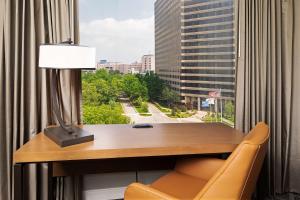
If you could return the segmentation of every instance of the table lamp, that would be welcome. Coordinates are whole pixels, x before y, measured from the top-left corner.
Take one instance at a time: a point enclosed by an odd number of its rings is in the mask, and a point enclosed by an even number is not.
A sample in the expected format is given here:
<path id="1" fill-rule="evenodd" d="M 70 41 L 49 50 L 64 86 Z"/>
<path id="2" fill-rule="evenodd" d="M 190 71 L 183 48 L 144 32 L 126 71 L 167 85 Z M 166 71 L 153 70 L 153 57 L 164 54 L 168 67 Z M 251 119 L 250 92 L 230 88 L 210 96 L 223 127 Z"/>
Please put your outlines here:
<path id="1" fill-rule="evenodd" d="M 95 69 L 96 63 L 95 56 L 96 52 L 95 48 L 92 48 L 84 46 L 70 44 L 68 43 L 54 44 L 46 44 L 40 45 L 39 52 L 39 67 L 41 68 L 52 69 L 52 73 L 53 72 L 50 86 L 51 90 L 52 106 L 53 113 L 56 117 L 59 123 L 59 127 L 49 127 L 44 130 L 44 134 L 49 138 L 62 147 L 64 147 L 94 140 L 94 135 L 76 126 L 72 125 L 66 125 L 61 116 L 58 104 L 57 91 L 58 70 L 66 70 L 85 69 L 83 70 L 91 69 Z"/>

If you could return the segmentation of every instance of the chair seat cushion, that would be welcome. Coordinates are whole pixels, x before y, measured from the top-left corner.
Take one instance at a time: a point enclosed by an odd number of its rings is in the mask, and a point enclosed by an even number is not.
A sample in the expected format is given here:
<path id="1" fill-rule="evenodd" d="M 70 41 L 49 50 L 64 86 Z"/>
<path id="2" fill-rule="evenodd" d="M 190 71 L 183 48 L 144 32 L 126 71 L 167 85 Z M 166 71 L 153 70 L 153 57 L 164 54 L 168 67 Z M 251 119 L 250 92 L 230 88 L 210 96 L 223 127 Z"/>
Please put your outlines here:
<path id="1" fill-rule="evenodd" d="M 180 172 L 173 171 L 155 181 L 155 182 L 151 184 L 151 187 L 156 189 L 164 193 L 168 194 L 177 198 L 186 200 L 194 198 L 204 186 L 207 182 L 207 181 L 188 175 L 180 173 Z"/>

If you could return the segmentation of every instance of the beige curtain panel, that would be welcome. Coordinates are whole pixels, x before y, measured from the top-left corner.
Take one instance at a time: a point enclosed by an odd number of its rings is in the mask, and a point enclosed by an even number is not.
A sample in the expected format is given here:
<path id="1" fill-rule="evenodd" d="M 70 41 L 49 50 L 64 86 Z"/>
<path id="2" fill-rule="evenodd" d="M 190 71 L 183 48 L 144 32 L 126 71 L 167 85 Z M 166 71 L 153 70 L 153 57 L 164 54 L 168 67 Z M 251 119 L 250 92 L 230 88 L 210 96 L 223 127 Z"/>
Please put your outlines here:
<path id="1" fill-rule="evenodd" d="M 300 193 L 300 114 L 300 91 L 298 87 L 300 83 L 300 0 L 243 0 L 239 2 L 239 33 L 236 99 L 236 127 L 247 132 L 259 121 L 264 121 L 270 126 L 271 136 L 265 164 L 258 188 L 257 195 L 258 199 L 262 199 L 267 195 L 274 198 L 287 193 Z"/>
<path id="2" fill-rule="evenodd" d="M 52 118 L 49 80 L 52 72 L 42 69 L 38 69 L 38 48 L 41 43 L 58 43 L 70 38 L 77 44 L 79 39 L 78 32 L 78 7 L 77 0 L 0 0 L 0 145 L 0 200 L 12 200 L 12 186 L 13 182 L 12 159 L 13 152 L 37 134 L 47 126 L 54 123 L 56 119 Z M 62 71 L 58 82 L 60 94 L 60 105 L 65 122 L 80 123 L 80 98 L 81 84 L 79 71 Z M 27 183 L 28 199 L 33 200 L 47 199 L 47 181 L 43 175 L 47 165 L 31 165 L 27 171 Z M 79 199 L 80 195 L 79 182 L 77 177 L 63 179 L 58 179 L 56 187 L 56 199 Z"/>

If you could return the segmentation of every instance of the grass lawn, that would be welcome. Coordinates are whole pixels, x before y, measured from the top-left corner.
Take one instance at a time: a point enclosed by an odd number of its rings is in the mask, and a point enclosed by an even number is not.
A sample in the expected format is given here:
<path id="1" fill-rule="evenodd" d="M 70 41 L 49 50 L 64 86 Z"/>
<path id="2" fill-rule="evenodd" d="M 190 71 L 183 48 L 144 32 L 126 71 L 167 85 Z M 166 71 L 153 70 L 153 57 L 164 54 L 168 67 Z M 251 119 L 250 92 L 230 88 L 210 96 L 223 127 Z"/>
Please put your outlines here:
<path id="1" fill-rule="evenodd" d="M 186 112 L 179 112 L 174 115 L 170 114 L 167 114 L 168 117 L 173 118 L 187 118 L 192 116 L 197 112 L 193 111 L 188 111 Z"/>
<path id="2" fill-rule="evenodd" d="M 187 112 L 180 111 L 178 112 L 174 115 L 172 115 L 172 109 L 168 108 L 163 106 L 157 102 L 152 103 L 162 112 L 166 114 L 168 117 L 173 118 L 187 118 L 192 116 L 197 112 L 193 110 L 191 111 L 185 111 Z"/>
<path id="3" fill-rule="evenodd" d="M 146 109 L 141 107 L 135 106 L 133 104 L 133 106 L 138 113 L 142 116 L 152 116 L 151 112 L 150 114 L 148 108 Z"/>
<path id="4" fill-rule="evenodd" d="M 166 113 L 171 113 L 171 109 L 163 106 L 156 102 L 153 103 L 161 112 Z"/>
<path id="5" fill-rule="evenodd" d="M 212 116 L 208 114 L 206 115 L 201 119 L 205 122 L 221 122 L 221 118 L 219 115 L 218 117 Z"/>
<path id="6" fill-rule="evenodd" d="M 148 117 L 146 116 L 152 116 L 152 114 L 150 113 L 138 113 L 142 116 Z"/>
<path id="7" fill-rule="evenodd" d="M 221 117 L 219 112 L 217 117 L 214 115 L 210 115 L 209 113 L 201 119 L 205 122 L 221 122 L 233 127 L 234 126 L 234 122 L 230 120 L 223 117 L 221 121 Z"/>

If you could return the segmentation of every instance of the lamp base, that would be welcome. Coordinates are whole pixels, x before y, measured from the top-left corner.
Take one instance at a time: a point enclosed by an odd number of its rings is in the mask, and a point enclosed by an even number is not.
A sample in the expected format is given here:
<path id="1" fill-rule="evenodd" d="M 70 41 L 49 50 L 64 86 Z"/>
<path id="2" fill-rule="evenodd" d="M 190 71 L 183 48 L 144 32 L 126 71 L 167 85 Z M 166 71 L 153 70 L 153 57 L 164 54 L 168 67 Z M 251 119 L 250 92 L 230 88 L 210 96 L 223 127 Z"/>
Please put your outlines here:
<path id="1" fill-rule="evenodd" d="M 71 146 L 71 145 L 80 144 L 86 142 L 93 141 L 94 139 L 94 135 L 89 133 L 86 131 L 78 127 L 74 126 L 71 127 L 73 131 L 74 132 L 70 133 L 61 127 L 50 127 L 45 129 L 44 132 L 45 135 L 57 144 L 62 147 Z"/>

